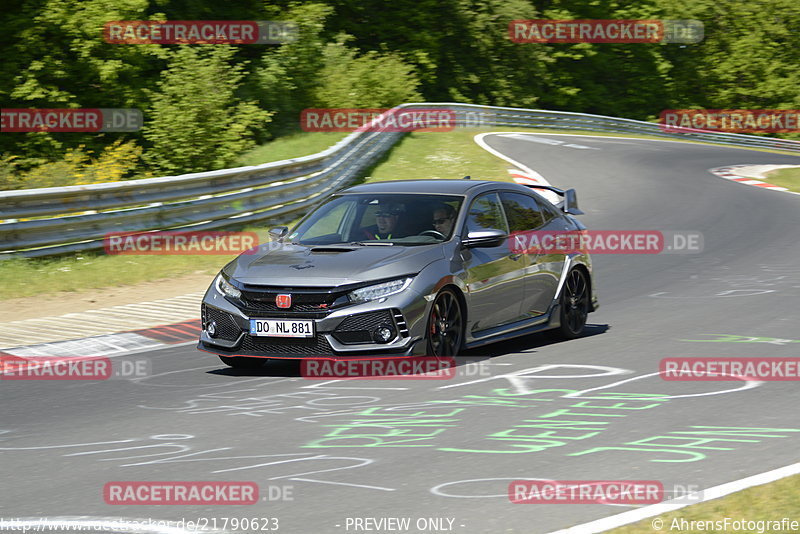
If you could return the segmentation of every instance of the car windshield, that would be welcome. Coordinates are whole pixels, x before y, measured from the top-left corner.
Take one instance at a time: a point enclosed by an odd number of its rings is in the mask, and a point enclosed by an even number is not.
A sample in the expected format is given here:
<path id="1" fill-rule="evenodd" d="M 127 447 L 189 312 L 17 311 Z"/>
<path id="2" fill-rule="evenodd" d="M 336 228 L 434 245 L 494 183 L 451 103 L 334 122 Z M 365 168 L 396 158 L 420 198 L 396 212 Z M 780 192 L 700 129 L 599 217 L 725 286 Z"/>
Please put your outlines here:
<path id="1" fill-rule="evenodd" d="M 307 245 L 355 244 L 365 246 L 411 246 L 438 243 L 448 240 L 452 237 L 457 216 L 463 201 L 462 196 L 426 194 L 347 194 L 335 196 L 320 206 L 288 235 L 291 242 Z"/>

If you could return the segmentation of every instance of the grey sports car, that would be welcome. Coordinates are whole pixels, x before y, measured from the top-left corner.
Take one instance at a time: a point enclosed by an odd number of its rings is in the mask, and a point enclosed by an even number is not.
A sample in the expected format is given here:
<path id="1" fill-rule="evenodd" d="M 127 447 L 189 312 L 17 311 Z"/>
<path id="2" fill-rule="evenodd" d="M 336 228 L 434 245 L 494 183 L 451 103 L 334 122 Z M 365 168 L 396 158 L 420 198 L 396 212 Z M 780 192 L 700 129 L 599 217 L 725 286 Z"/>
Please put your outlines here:
<path id="1" fill-rule="evenodd" d="M 463 349 L 551 328 L 566 339 L 582 335 L 588 313 L 598 308 L 590 256 L 584 252 L 547 253 L 513 246 L 514 237 L 533 231 L 561 232 L 586 230 L 571 214 L 580 214 L 574 190 L 550 189 L 565 198 L 556 206 L 529 187 L 509 183 L 463 179 L 391 181 L 358 185 L 332 195 L 301 220 L 291 232 L 285 226 L 269 230 L 273 241 L 241 255 L 223 268 L 206 293 L 202 305 L 202 329 L 198 349 L 219 355 L 224 363 L 234 367 L 258 366 L 267 358 L 369 358 L 423 355 L 455 356 Z"/>

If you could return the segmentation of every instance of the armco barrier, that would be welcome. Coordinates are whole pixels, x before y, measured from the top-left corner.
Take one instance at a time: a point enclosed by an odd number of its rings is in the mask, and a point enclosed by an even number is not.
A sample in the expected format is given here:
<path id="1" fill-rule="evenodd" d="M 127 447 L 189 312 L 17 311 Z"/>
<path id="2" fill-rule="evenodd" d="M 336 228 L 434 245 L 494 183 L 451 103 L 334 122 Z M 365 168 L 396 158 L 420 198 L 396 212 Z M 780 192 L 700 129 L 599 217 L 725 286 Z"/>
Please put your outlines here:
<path id="1" fill-rule="evenodd" d="M 317 154 L 259 165 L 176 176 L 88 185 L 0 192 L 0 220 L 9 221 L 0 223 L 0 257 L 37 257 L 101 248 L 103 238 L 107 233 L 182 229 L 201 230 L 222 228 L 227 226 L 281 221 L 297 216 L 332 192 L 349 183 L 394 145 L 403 133 L 383 131 L 364 131 L 353 133 L 335 145 Z M 656 123 L 587 114 L 449 103 L 402 104 L 395 109 L 441 109 L 453 111 L 459 126 L 525 127 L 644 134 L 738 146 L 768 148 L 800 152 L 800 142 L 773 138 L 692 130 L 675 133 L 666 132 Z"/>

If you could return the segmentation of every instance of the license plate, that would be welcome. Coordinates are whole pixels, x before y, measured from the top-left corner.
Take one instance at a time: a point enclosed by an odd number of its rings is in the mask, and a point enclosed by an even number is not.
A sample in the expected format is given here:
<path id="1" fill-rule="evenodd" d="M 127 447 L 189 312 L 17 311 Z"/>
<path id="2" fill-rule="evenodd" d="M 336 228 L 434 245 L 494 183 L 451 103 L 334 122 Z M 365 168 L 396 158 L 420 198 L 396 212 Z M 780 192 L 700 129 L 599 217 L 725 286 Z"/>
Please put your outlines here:
<path id="1" fill-rule="evenodd" d="M 314 336 L 314 321 L 310 320 L 292 320 L 270 319 L 250 319 L 250 335 L 255 336 L 282 337 L 292 337 L 305 338 Z"/>

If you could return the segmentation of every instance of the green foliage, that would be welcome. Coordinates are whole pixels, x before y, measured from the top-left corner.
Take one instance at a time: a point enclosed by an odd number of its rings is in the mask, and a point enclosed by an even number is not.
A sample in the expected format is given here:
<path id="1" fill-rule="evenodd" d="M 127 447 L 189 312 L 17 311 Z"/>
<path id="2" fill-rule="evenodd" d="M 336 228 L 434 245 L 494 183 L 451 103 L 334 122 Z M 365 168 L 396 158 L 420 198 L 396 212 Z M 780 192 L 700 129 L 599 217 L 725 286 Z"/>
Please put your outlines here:
<path id="1" fill-rule="evenodd" d="M 422 97 L 416 90 L 420 83 L 412 67 L 405 62 L 396 54 L 380 54 L 374 51 L 358 56 L 356 50 L 346 46 L 345 36 L 340 36 L 337 42 L 328 44 L 323 51 L 323 66 L 319 74 L 320 83 L 313 93 L 313 102 L 316 107 L 369 108 L 391 107 L 405 102 L 420 101 Z"/>
<path id="2" fill-rule="evenodd" d="M 136 168 L 119 175 L 200 171 L 229 166 L 254 144 L 298 131 L 300 110 L 311 107 L 387 107 L 406 101 L 447 101 L 576 111 L 651 120 L 664 109 L 709 108 L 800 109 L 800 4 L 795 0 L 638 0 L 393 0 L 316 0 L 309 3 L 290 0 L 238 0 L 229 4 L 202 0 L 6 0 L 0 40 L 4 55 L 0 68 L 0 101 L 4 107 L 41 108 L 73 107 L 142 109 L 146 126 L 143 132 L 93 134 L 33 132 L 0 134 L 0 188 L 11 188 L 72 180 L 75 154 L 103 154 L 106 147 L 142 147 Z M 697 19 L 705 24 L 705 40 L 696 44 L 518 44 L 508 38 L 508 23 L 514 19 Z M 138 20 L 284 20 L 298 24 L 299 40 L 281 45 L 115 45 L 104 42 L 102 28 L 107 21 Z M 33 169 L 50 177 L 34 179 Z"/>
<path id="3" fill-rule="evenodd" d="M 0 159 L 0 191 L 5 190 L 10 190 L 25 188 L 25 182 L 18 168 L 17 156 L 6 156 L 1 158 Z"/>
<path id="4" fill-rule="evenodd" d="M 299 40 L 266 51 L 254 69 L 250 83 L 253 87 L 253 97 L 257 98 L 262 108 L 276 112 L 274 127 L 270 133 L 284 133 L 298 130 L 300 110 L 310 107 L 313 98 L 313 94 L 319 84 L 318 74 L 324 65 L 322 54 L 326 44 L 323 35 L 325 24 L 332 11 L 330 7 L 320 3 L 293 4 L 285 18 L 298 24 Z"/>
<path id="5" fill-rule="evenodd" d="M 30 188 L 55 187 L 114 182 L 132 178 L 142 155 L 142 149 L 133 142 L 123 142 L 119 140 L 103 149 L 97 157 L 93 158 L 93 152 L 82 146 L 67 149 L 63 157 L 56 161 L 43 163 L 26 170 L 21 167 L 17 158 L 13 156 L 0 159 L 0 190 Z M 143 178 L 149 175 L 135 177 Z"/>
<path id="6" fill-rule="evenodd" d="M 701 107 L 711 109 L 797 109 L 800 105 L 800 5 L 796 0 L 757 0 L 746 2 L 735 0 L 697 0 L 689 4 L 676 0 L 655 0 L 668 17 L 700 19 L 705 22 L 705 40 L 700 44 L 683 47 L 671 46 L 664 49 L 664 56 L 672 65 L 670 72 L 671 84 L 678 96 L 675 100 L 675 107 Z"/>
<path id="7" fill-rule="evenodd" d="M 530 1 L 522 0 L 489 0 L 481 3 L 464 0 L 395 0 L 389 6 L 381 0 L 331 0 L 336 12 L 329 24 L 332 30 L 355 36 L 352 45 L 362 51 L 387 50 L 399 53 L 418 70 L 424 97 L 430 101 L 455 101 L 471 103 L 517 106 L 533 106 L 546 91 L 548 78 L 547 66 L 550 61 L 548 48 L 541 45 L 522 45 L 511 42 L 507 33 L 510 20 L 535 18 L 537 11 Z"/>
<path id="8" fill-rule="evenodd" d="M 140 108 L 145 100 L 144 90 L 153 86 L 161 69 L 162 48 L 157 45 L 120 46 L 104 43 L 102 31 L 105 22 L 115 20 L 132 20 L 148 18 L 149 0 L 24 0 L 18 10 L 4 9 L 3 30 L 0 34 L 0 44 L 4 52 L 0 70 L 0 99 L 5 107 L 40 108 L 82 107 L 95 108 Z M 83 145 L 97 150 L 120 138 L 136 138 L 136 134 L 110 136 L 69 133 L 17 133 L 0 136 L 0 152 L 9 152 L 21 157 L 20 165 L 27 166 L 58 158 L 68 149 Z M 152 18 L 164 18 L 155 13 Z"/>
<path id="9" fill-rule="evenodd" d="M 255 102 L 239 100 L 235 93 L 244 75 L 244 65 L 231 62 L 235 49 L 230 46 L 205 45 L 201 46 L 179 46 L 170 53 L 169 65 L 158 84 L 158 90 L 151 93 L 152 104 L 146 114 L 150 118 L 144 129 L 144 136 L 152 145 L 144 157 L 155 172 L 176 173 L 224 168 L 236 161 L 240 154 L 253 146 L 252 130 L 262 128 L 270 119 L 271 113 L 259 108 Z"/>
<path id="10" fill-rule="evenodd" d="M 563 43 L 542 45 L 528 44 L 517 44 L 523 47 L 531 46 L 545 48 L 548 60 L 546 87 L 539 101 L 541 108 L 585 112 L 640 119 L 644 119 L 661 110 L 660 104 L 665 99 L 664 78 L 665 63 L 660 57 L 662 46 L 656 44 Z M 650 0 L 633 3 L 623 0 L 608 0 L 601 2 L 566 0 L 549 1 L 538 17 L 525 17 L 560 20 L 581 19 L 648 19 L 659 18 Z"/>

